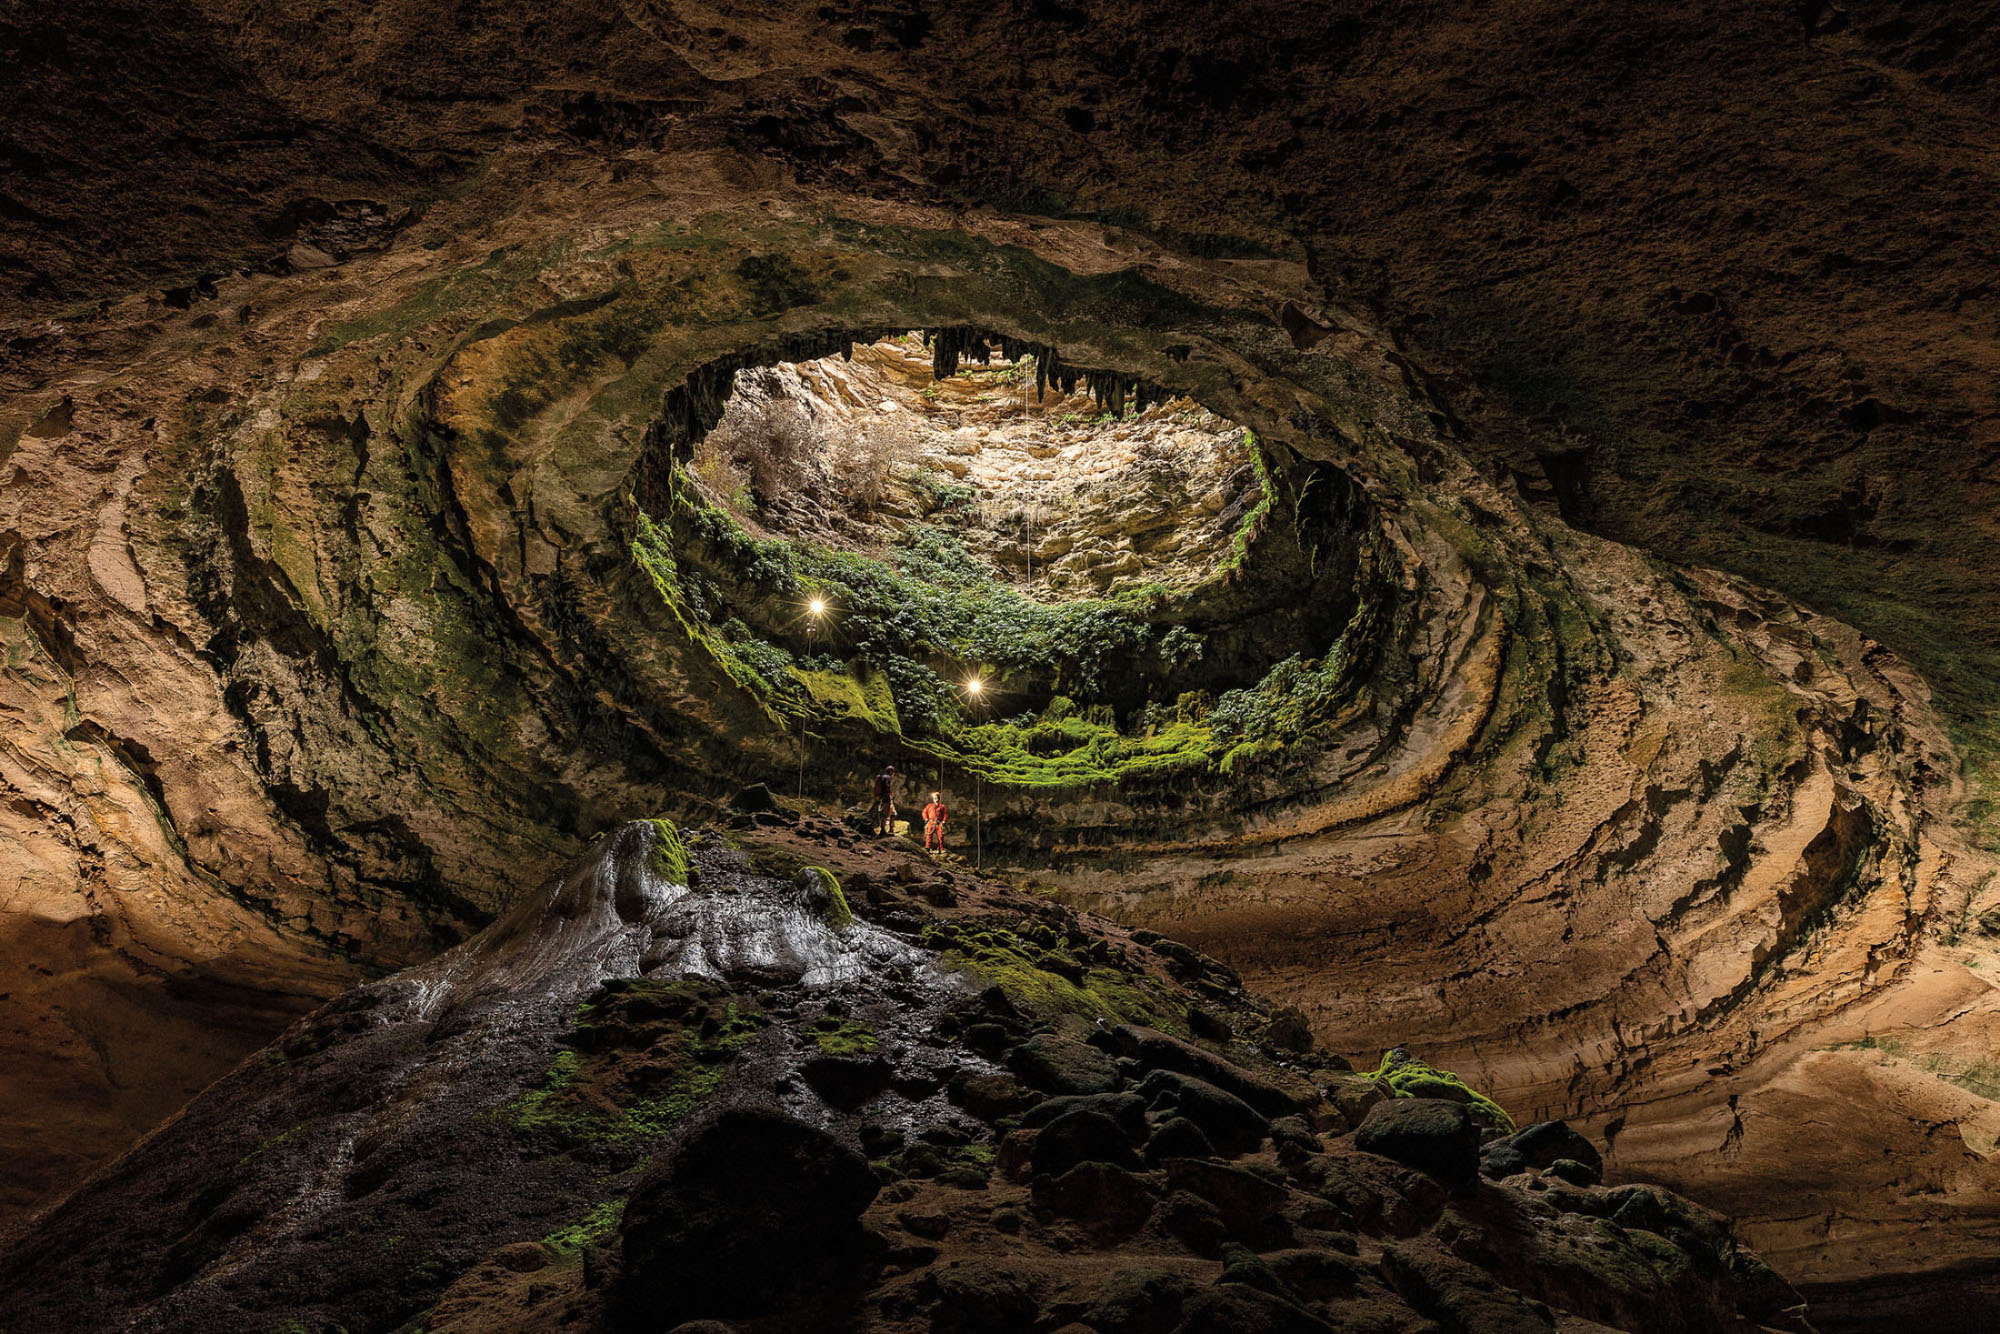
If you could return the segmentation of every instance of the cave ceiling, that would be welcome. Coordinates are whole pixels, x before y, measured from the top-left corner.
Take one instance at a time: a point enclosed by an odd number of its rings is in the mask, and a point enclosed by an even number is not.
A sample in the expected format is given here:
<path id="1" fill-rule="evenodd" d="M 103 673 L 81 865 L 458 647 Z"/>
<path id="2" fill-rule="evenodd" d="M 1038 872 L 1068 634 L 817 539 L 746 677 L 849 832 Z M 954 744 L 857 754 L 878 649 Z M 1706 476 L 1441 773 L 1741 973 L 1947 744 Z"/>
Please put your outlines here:
<path id="1" fill-rule="evenodd" d="M 1516 1111 L 1589 1125 L 1615 1171 L 1662 1181 L 1732 1215 L 1793 1280 L 1830 1282 L 1994 1256 L 2000 1111 L 1987 1055 L 2000 1039 L 1995 691 L 2000 691 L 2000 303 L 1993 224 L 2000 103 L 1986 6 L 851 4 L 90 4 L 0 15 L 0 718 L 0 1058 L 4 1209 L 25 1218 L 324 998 L 463 940 L 621 820 L 711 815 L 750 780 L 851 805 L 884 755 L 979 790 L 985 854 L 1052 897 L 1196 944 L 1308 1019 L 1331 1051 L 1416 1046 Z M 876 548 L 820 516 L 808 535 L 697 480 L 699 449 L 749 390 L 853 417 L 889 392 L 853 370 L 859 355 L 920 415 L 944 384 L 955 431 L 991 384 L 1063 421 L 1079 469 L 1169 430 L 1228 440 L 1212 537 L 1176 576 L 1026 587 L 1005 562 L 942 575 L 960 630 L 896 628 L 895 552 L 942 522 L 936 494 Z M 847 639 L 800 639 L 799 600 L 837 589 Z M 991 677 L 1005 701 L 978 717 L 953 689 L 967 672 Z"/>

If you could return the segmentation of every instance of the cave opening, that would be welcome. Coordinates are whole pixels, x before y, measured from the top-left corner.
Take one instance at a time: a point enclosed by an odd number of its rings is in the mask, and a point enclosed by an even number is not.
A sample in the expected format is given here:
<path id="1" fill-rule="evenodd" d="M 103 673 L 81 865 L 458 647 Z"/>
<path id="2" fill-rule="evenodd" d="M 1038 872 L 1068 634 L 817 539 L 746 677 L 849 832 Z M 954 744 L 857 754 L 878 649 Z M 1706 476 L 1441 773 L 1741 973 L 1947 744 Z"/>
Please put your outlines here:
<path id="1" fill-rule="evenodd" d="M 670 394 L 636 484 L 632 554 L 682 634 L 781 727 L 914 750 L 1016 791 L 1071 790 L 1114 783 L 1125 797 L 1241 778 L 1357 705 L 1370 637 L 1372 556 L 1364 501 L 1346 473 L 1209 409 L 1172 385 L 1173 356 L 1163 356 L 1155 377 L 1071 366 L 1050 346 L 954 328 L 824 335 L 711 363 Z"/>

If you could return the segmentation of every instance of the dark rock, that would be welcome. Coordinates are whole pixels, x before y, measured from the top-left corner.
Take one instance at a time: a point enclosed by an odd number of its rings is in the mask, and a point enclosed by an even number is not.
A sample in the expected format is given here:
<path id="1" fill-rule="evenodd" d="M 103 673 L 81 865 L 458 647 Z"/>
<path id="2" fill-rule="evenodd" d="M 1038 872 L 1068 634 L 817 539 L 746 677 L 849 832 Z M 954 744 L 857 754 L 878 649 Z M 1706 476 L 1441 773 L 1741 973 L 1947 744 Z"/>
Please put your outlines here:
<path id="1" fill-rule="evenodd" d="M 992 1057 L 1000 1056 L 1010 1045 L 1010 1038 L 1006 1027 L 996 1022 L 987 1021 L 974 1023 L 964 1030 L 965 1043 L 982 1054 Z"/>
<path id="2" fill-rule="evenodd" d="M 1026 1180 L 1031 1170 L 1033 1147 L 1041 1132 L 1037 1129 L 1014 1130 L 1003 1136 L 996 1150 L 995 1168 L 1009 1180 L 1018 1182 Z"/>
<path id="3" fill-rule="evenodd" d="M 1332 1327 L 1292 1302 L 1250 1286 L 1229 1282 L 1198 1292 L 1186 1302 L 1177 1334 L 1328 1334 Z"/>
<path id="4" fill-rule="evenodd" d="M 1083 1324 L 1103 1334 L 1169 1334 L 1180 1322 L 1183 1304 L 1199 1287 L 1194 1281 L 1176 1270 L 1153 1267 L 1136 1267 L 1119 1271 L 1099 1287 L 1094 1303 L 1083 1312 Z"/>
<path id="5" fill-rule="evenodd" d="M 1131 1172 L 1104 1162 L 1085 1161 L 1055 1177 L 1037 1175 L 1031 1189 L 1031 1199 L 1037 1211 L 1070 1219 L 1082 1225 L 1093 1238 L 1101 1242 L 1128 1235 L 1145 1223 L 1153 1210 L 1154 1199 L 1143 1180 Z"/>
<path id="6" fill-rule="evenodd" d="M 1346 1212 L 1356 1226 L 1400 1237 L 1410 1236 L 1433 1223 L 1448 1199 L 1448 1188 L 1430 1176 L 1384 1157 L 1357 1151 L 1344 1143 L 1314 1161 L 1317 1193 Z"/>
<path id="7" fill-rule="evenodd" d="M 1031 1168 L 1036 1176 L 1059 1174 L 1082 1162 L 1099 1162 L 1136 1169 L 1140 1164 L 1126 1131 L 1110 1117 L 1094 1110 L 1078 1109 L 1062 1114 L 1039 1131 L 1031 1156 Z"/>
<path id="8" fill-rule="evenodd" d="M 951 1261 L 927 1271 L 916 1293 L 929 1307 L 933 1334 L 1016 1334 L 1033 1326 L 1041 1306 L 1042 1280 L 1036 1273 L 1011 1267 L 1001 1260 Z"/>
<path id="9" fill-rule="evenodd" d="M 1289 1230 L 1280 1213 L 1292 1197 L 1288 1189 L 1253 1173 L 1226 1164 L 1190 1159 L 1171 1159 L 1166 1165 L 1169 1183 L 1175 1190 L 1189 1192 L 1211 1203 L 1228 1229 L 1231 1239 L 1265 1246 L 1289 1243 Z"/>
<path id="10" fill-rule="evenodd" d="M 1226 1019 L 1201 1006 L 1191 1006 L 1187 1014 L 1190 1031 L 1199 1039 L 1227 1044 L 1234 1036 L 1234 1029 Z"/>
<path id="11" fill-rule="evenodd" d="M 1479 1167 L 1479 1129 L 1464 1104 L 1433 1098 L 1397 1098 L 1373 1106 L 1354 1136 L 1356 1148 L 1395 1160 L 1453 1186 L 1473 1178 Z"/>
<path id="12" fill-rule="evenodd" d="M 879 1055 L 855 1056 L 818 1055 L 806 1060 L 801 1068 L 801 1075 L 809 1086 L 831 1105 L 843 1108 L 852 1108 L 883 1092 L 889 1085 L 892 1071 L 887 1062 Z"/>
<path id="13" fill-rule="evenodd" d="M 1532 1124 L 1489 1144 L 1482 1153 L 1491 1154 L 1509 1148 L 1520 1156 L 1527 1166 L 1546 1169 L 1559 1159 L 1572 1159 L 1593 1169 L 1601 1179 L 1603 1165 L 1600 1153 L 1589 1140 L 1564 1122 L 1552 1121 Z"/>
<path id="14" fill-rule="evenodd" d="M 948 885 L 939 880 L 915 885 L 911 891 L 912 895 L 933 907 L 942 908 L 952 908 L 957 906 L 958 900 L 955 891 Z"/>
<path id="15" fill-rule="evenodd" d="M 1110 1031 L 1110 1040 L 1117 1044 L 1121 1054 L 1136 1058 L 1147 1070 L 1167 1070 L 1202 1080 L 1235 1096 L 1267 1116 L 1285 1115 L 1304 1110 L 1298 1097 L 1275 1084 L 1205 1050 L 1150 1029 L 1119 1025 Z"/>
<path id="16" fill-rule="evenodd" d="M 1151 1225 L 1164 1235 L 1178 1241 L 1197 1256 L 1218 1257 L 1229 1234 L 1229 1230 L 1218 1210 L 1209 1202 L 1184 1189 L 1170 1192 L 1156 1209 Z"/>
<path id="17" fill-rule="evenodd" d="M 1263 1261 L 1292 1294 L 1304 1303 L 1344 1300 L 1352 1296 L 1361 1282 L 1362 1274 L 1360 1261 L 1319 1249 L 1297 1249 L 1273 1252 L 1262 1257 Z"/>
<path id="18" fill-rule="evenodd" d="M 1275 1119 L 1269 1125 L 1270 1138 L 1282 1153 L 1287 1149 L 1310 1153 L 1319 1153 L 1324 1147 L 1319 1136 L 1302 1117 L 1294 1115 Z"/>
<path id="19" fill-rule="evenodd" d="M 1172 1158 L 1209 1158 L 1215 1155 L 1214 1147 L 1206 1135 L 1195 1122 L 1183 1116 L 1174 1116 L 1161 1123 L 1147 1142 L 1144 1152 L 1144 1159 L 1148 1166 L 1157 1166 Z"/>
<path id="20" fill-rule="evenodd" d="M 973 1115 L 989 1122 L 1020 1114 L 1040 1101 L 1040 1095 L 1027 1088 L 1013 1076 L 1005 1074 L 972 1075 L 962 1072 L 953 1077 L 948 1086 L 948 1096 L 951 1101 Z"/>
<path id="21" fill-rule="evenodd" d="M 1417 1247 L 1401 1248 L 1392 1246 L 1384 1249 L 1381 1267 L 1390 1284 L 1420 1313 L 1452 1330 L 1477 1331 L 1481 1334 L 1547 1334 L 1556 1324 L 1547 1307 L 1503 1286 L 1486 1273 L 1452 1257 Z"/>
<path id="22" fill-rule="evenodd" d="M 1805 1311 L 1805 1300 L 1788 1282 L 1760 1258 L 1743 1250 L 1732 1250 L 1727 1263 L 1728 1289 L 1740 1314 L 1756 1323 L 1787 1328 L 1802 1328 Z"/>
<path id="23" fill-rule="evenodd" d="M 1274 1010 L 1266 1027 L 1265 1042 L 1276 1050 L 1301 1054 L 1311 1051 L 1314 1045 L 1314 1037 L 1307 1017 L 1302 1009 L 1290 1005 Z"/>
<path id="24" fill-rule="evenodd" d="M 621 1229 L 623 1265 L 611 1303 L 622 1327 L 657 1329 L 688 1319 L 740 1317 L 772 1313 L 801 1300 L 815 1301 L 868 1278 L 866 1238 L 859 1220 L 879 1188 L 866 1160 L 825 1132 L 783 1114 L 760 1109 L 728 1109 L 689 1135 L 643 1178 L 628 1201 Z"/>
<path id="25" fill-rule="evenodd" d="M 1486 1146 L 1481 1155 L 1480 1164 L 1481 1174 L 1489 1179 L 1500 1180 L 1529 1170 L 1530 1165 L 1523 1154 L 1501 1140 Z"/>
<path id="26" fill-rule="evenodd" d="M 1262 1144 L 1269 1126 L 1265 1118 L 1243 1100 L 1199 1078 L 1164 1070 L 1153 1070 L 1139 1084 L 1138 1093 L 1153 1111 L 1169 1109 L 1196 1123 L 1219 1150 L 1229 1154 L 1253 1152 Z"/>
<path id="27" fill-rule="evenodd" d="M 1577 1186 L 1593 1186 L 1601 1183 L 1602 1177 L 1598 1169 L 1586 1163 L 1570 1158 L 1560 1158 L 1551 1163 L 1546 1170 L 1547 1174 Z"/>
<path id="28" fill-rule="evenodd" d="M 1111 1057 L 1091 1046 L 1049 1034 L 1040 1034 L 1015 1049 L 1008 1056 L 1009 1066 L 1030 1085 L 1045 1092 L 1060 1095 L 1090 1095 L 1115 1091 L 1120 1083 L 1119 1074 Z"/>
<path id="29" fill-rule="evenodd" d="M 1058 1117 L 1076 1110 L 1091 1110 L 1110 1117 L 1135 1141 L 1146 1135 L 1146 1101 L 1134 1093 L 1110 1093 L 1106 1094 L 1065 1096 L 1049 1098 L 1031 1108 L 1019 1118 L 1023 1128 L 1035 1128 L 1048 1125 Z"/>
<path id="30" fill-rule="evenodd" d="M 1297 1298 L 1262 1258 L 1248 1248 L 1236 1243 L 1224 1243 L 1222 1258 L 1224 1267 L 1217 1283 L 1234 1283 L 1257 1289 L 1296 1304 Z"/>
<path id="31" fill-rule="evenodd" d="M 939 1211 L 906 1210 L 897 1211 L 896 1221 L 905 1231 L 927 1240 L 936 1241 L 947 1235 L 951 1227 L 951 1220 L 949 1215 Z"/>

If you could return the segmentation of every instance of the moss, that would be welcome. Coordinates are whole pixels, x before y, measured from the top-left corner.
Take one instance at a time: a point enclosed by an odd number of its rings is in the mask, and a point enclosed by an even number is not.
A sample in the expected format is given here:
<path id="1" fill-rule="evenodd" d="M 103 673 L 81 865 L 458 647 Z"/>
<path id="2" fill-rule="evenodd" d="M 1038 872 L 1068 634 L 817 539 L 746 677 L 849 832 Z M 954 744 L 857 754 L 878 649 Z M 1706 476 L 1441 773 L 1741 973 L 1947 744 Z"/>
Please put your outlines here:
<path id="1" fill-rule="evenodd" d="M 1473 1089 L 1456 1075 L 1391 1051 L 1385 1051 L 1377 1068 L 1368 1076 L 1393 1096 L 1400 1098 L 1429 1097 L 1443 1098 L 1468 1105 L 1483 1131 L 1488 1135 L 1510 1133 L 1517 1127 L 1508 1113 L 1487 1096 Z"/>
<path id="2" fill-rule="evenodd" d="M 1280 502 L 1294 516 L 1315 475 L 1294 489 L 1273 470 L 1247 431 L 1260 478 L 1260 501 L 1237 534 L 1237 556 L 1195 588 L 1145 586 L 1104 597 L 1046 606 L 998 580 L 942 528 L 915 528 L 888 561 L 812 544 L 753 536 L 676 471 L 666 518 L 637 514 L 632 553 L 688 638 L 777 722 L 806 715 L 864 725 L 1005 787 L 1033 791 L 1071 791 L 1103 786 L 1173 788 L 1210 776 L 1233 778 L 1358 708 L 1366 641 L 1382 629 L 1365 599 L 1334 645 L 1313 659 L 1293 653 L 1254 686 L 1227 691 L 1201 719 L 1149 706 L 1129 734 L 1109 714 L 1075 716 L 1052 707 L 1068 693 L 1091 701 L 1132 680 L 1186 670 L 1206 636 L 1189 623 L 1223 612 L 1240 621 L 1240 598 L 1230 585 Z M 841 636 L 852 656 L 798 661 L 785 648 L 760 638 L 753 621 L 782 636 L 809 592 L 842 607 Z M 1002 722 L 971 721 L 945 674 L 972 666 L 989 675 L 1002 697 L 1052 690 L 1051 711 Z M 1319 547 L 1302 537 L 1280 555 L 1315 569 Z"/>
<path id="3" fill-rule="evenodd" d="M 574 1083 L 583 1059 L 577 1051 L 567 1049 L 559 1053 L 543 1075 L 539 1087 L 522 1094 L 509 1104 L 506 1110 L 508 1118 L 517 1128 L 530 1131 L 556 1129 L 564 1116 L 554 1104 L 560 1094 Z"/>
<path id="4" fill-rule="evenodd" d="M 828 1015 L 816 1020 L 810 1031 L 811 1039 L 821 1052 L 835 1056 L 864 1055 L 878 1051 L 880 1040 L 871 1026 L 861 1021 Z"/>
<path id="5" fill-rule="evenodd" d="M 1139 1024 L 1184 1037 L 1187 1033 L 1186 1006 L 1163 992 L 1151 979 L 1138 978 L 1112 967 L 1085 963 L 1059 945 L 1053 948 L 1033 943 L 1001 926 L 970 927 L 954 922 L 941 922 L 926 927 L 923 942 L 939 950 L 944 964 L 1003 988 L 1016 1002 L 1030 1009 Z"/>
<path id="6" fill-rule="evenodd" d="M 623 1198 L 599 1203 L 576 1222 L 550 1233 L 541 1239 L 542 1243 L 563 1258 L 571 1258 L 608 1240 L 616 1231 L 622 1221 L 626 1202 Z"/>
<path id="7" fill-rule="evenodd" d="M 831 927 L 843 928 L 853 924 L 854 917 L 850 904 L 836 875 L 829 869 L 822 866 L 811 866 L 810 869 L 818 874 L 830 897 L 830 902 L 824 914 L 824 919 Z"/>
<path id="8" fill-rule="evenodd" d="M 519 1133 L 569 1147 L 595 1143 L 619 1143 L 663 1134 L 709 1101 L 721 1087 L 730 1064 L 767 1024 L 767 1019 L 713 983 L 691 978 L 668 983 L 628 982 L 608 988 L 579 1012 L 577 1047 L 559 1052 L 536 1088 L 521 1094 L 500 1110 L 501 1119 Z"/>
<path id="9" fill-rule="evenodd" d="M 687 885 L 691 882 L 691 866 L 684 843 L 675 825 L 666 819 L 656 818 L 648 821 L 654 829 L 654 837 L 649 853 L 648 865 L 653 873 L 672 884 Z"/>

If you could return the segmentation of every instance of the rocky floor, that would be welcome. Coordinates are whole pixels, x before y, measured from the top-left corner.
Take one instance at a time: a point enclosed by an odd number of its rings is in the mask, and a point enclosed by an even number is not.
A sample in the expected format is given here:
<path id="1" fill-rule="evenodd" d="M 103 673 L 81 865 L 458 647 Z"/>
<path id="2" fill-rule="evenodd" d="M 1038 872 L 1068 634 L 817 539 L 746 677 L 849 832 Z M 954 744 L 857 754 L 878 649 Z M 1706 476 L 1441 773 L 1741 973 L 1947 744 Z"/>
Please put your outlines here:
<path id="1" fill-rule="evenodd" d="M 1153 933 L 1125 931 L 835 822 L 786 810 L 753 793 L 729 830 L 680 839 L 662 822 L 624 825 L 485 933 L 434 961 L 341 996 L 231 1074 L 0 1254 L 0 1327 L 168 1331 L 260 1328 L 433 1331 L 622 1330 L 1199 1331 L 1806 1330 L 1799 1299 L 1713 1216 L 1664 1190 L 1602 1186 L 1598 1148 L 1560 1123 L 1523 1128 L 1455 1079 L 1398 1050 L 1370 1074 L 1314 1047 L 1296 1012 L 1271 1011 L 1216 961 Z"/>

